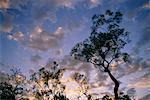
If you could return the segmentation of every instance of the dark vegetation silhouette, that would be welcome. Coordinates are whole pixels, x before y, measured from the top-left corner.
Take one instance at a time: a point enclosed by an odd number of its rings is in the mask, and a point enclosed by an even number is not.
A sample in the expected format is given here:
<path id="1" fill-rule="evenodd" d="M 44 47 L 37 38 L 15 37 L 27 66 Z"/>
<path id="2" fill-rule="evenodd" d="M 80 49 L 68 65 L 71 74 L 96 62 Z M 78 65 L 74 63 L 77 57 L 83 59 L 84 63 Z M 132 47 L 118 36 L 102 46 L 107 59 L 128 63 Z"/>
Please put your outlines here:
<path id="1" fill-rule="evenodd" d="M 60 80 L 64 73 L 65 69 L 58 68 L 58 65 L 55 61 L 54 64 L 50 69 L 41 68 L 37 71 L 32 74 L 30 80 L 27 80 L 20 72 L 13 70 L 13 74 L 11 75 L 9 75 L 9 81 L 0 83 L 0 100 L 30 100 L 29 96 L 32 95 L 35 99 L 36 100 L 69 100 L 66 96 L 65 92 L 64 91 L 66 87 Z M 94 99 L 92 94 L 88 93 L 88 89 L 89 89 L 86 76 L 78 72 L 75 72 L 72 78 L 81 86 L 81 90 L 80 91 L 82 94 L 78 96 L 76 100 L 82 100 L 83 98 L 87 100 L 114 100 L 108 95 L 103 96 L 105 97 Z M 122 93 L 121 92 L 117 100 L 131 100 L 129 96 Z M 31 88 L 27 89 L 27 88 L 29 84 Z"/>
<path id="2" fill-rule="evenodd" d="M 13 86 L 5 82 L 4 83 L 0 83 L 0 89 L 1 91 L 0 96 L 0 100 L 9 100 L 10 99 L 15 100 L 16 93 L 15 90 L 17 90 L 13 88 Z"/>
<path id="3" fill-rule="evenodd" d="M 90 36 L 84 41 L 79 43 L 72 49 L 71 54 L 74 58 L 80 60 L 85 61 L 91 63 L 97 68 L 104 72 L 108 73 L 109 76 L 114 83 L 115 84 L 114 88 L 114 92 L 115 100 L 131 100 L 130 96 L 123 93 L 124 92 L 118 93 L 118 91 L 120 82 L 112 75 L 110 67 L 112 63 L 122 61 L 129 61 L 129 57 L 128 53 L 125 53 L 120 50 L 128 43 L 128 38 L 129 32 L 128 32 L 123 28 L 120 25 L 123 16 L 121 12 L 112 12 L 108 10 L 104 13 L 106 14 L 94 15 L 92 19 L 93 24 L 91 29 L 92 29 Z M 26 77 L 17 69 L 12 69 L 12 74 L 8 76 L 8 81 L 0 83 L 0 100 L 30 100 L 29 95 L 32 95 L 35 99 L 36 100 L 69 100 L 66 95 L 65 92 L 66 87 L 61 81 L 61 79 L 63 75 L 66 70 L 65 68 L 60 68 L 58 64 L 55 60 L 50 68 L 43 67 L 38 70 L 30 75 L 30 79 L 26 79 Z M 76 72 L 73 76 L 72 78 L 81 86 L 81 91 L 79 92 L 83 93 L 77 97 L 77 100 L 82 100 L 83 96 L 86 100 L 114 100 L 108 95 L 106 95 L 101 98 L 93 99 L 93 94 L 88 93 L 89 86 L 88 85 L 87 77 L 84 75 L 78 72 Z"/>
<path id="4" fill-rule="evenodd" d="M 110 69 L 110 65 L 114 62 L 118 62 L 121 60 L 126 61 L 124 62 L 129 61 L 129 57 L 128 53 L 120 51 L 124 48 L 124 47 L 129 41 L 128 35 L 130 33 L 120 26 L 121 21 L 122 23 L 123 14 L 120 12 L 112 12 L 109 10 L 108 9 L 105 13 L 105 14 L 94 15 L 92 18 L 92 22 L 91 33 L 89 37 L 82 42 L 76 44 L 73 48 L 71 52 L 71 55 L 76 59 L 92 63 L 95 66 L 99 69 L 100 69 L 104 72 L 108 73 L 109 76 L 114 83 L 115 84 L 114 89 L 115 100 L 116 99 L 118 99 L 118 94 L 119 84 L 120 84 L 118 80 L 113 76 Z"/>
<path id="5" fill-rule="evenodd" d="M 65 88 L 65 85 L 61 83 L 61 81 L 60 80 L 63 75 L 63 71 L 64 73 L 65 69 L 58 68 L 58 64 L 54 61 L 54 62 L 50 69 L 45 69 L 44 67 L 40 68 L 37 72 L 35 72 L 30 75 L 30 79 L 28 80 L 24 77 L 18 69 L 12 70 L 11 69 L 12 73 L 13 74 L 9 75 L 8 80 L 7 82 L 1 82 L 0 85 L 0 100 L 31 100 L 27 97 L 31 95 L 36 99 L 34 100 L 69 100 L 66 96 L 64 92 Z"/>
<path id="6" fill-rule="evenodd" d="M 0 85 L 0 100 L 16 100 L 16 96 L 22 96 L 22 94 L 23 94 L 25 90 L 23 86 L 24 86 L 24 81 L 26 80 L 25 76 L 21 73 L 19 69 L 15 68 L 13 69 L 11 69 L 12 74 L 8 75 L 6 80 L 5 82 L 1 82 Z"/>
<path id="7" fill-rule="evenodd" d="M 54 61 L 53 66 L 49 69 L 45 69 L 44 67 L 38 70 L 38 72 L 36 72 L 31 75 L 31 79 L 29 79 L 37 85 L 34 85 L 33 88 L 33 94 L 35 94 L 35 98 L 38 100 L 70 100 L 65 96 L 64 92 L 65 88 L 65 85 L 61 83 L 61 81 L 60 80 L 63 75 L 63 71 L 64 73 L 65 69 L 58 68 L 58 64 Z M 42 82 L 44 84 L 39 84 Z"/>

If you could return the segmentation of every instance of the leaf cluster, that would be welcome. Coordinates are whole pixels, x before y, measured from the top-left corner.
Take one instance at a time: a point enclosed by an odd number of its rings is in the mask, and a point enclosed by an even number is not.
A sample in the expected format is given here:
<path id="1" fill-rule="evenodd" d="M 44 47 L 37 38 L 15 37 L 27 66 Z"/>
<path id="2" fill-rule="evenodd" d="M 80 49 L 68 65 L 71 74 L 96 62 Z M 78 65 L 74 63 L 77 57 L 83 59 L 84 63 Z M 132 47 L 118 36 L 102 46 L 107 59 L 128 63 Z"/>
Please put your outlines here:
<path id="1" fill-rule="evenodd" d="M 126 62 L 127 61 L 129 60 L 129 54 L 125 52 L 121 52 L 124 47 L 129 41 L 129 32 L 124 29 L 126 28 L 122 28 L 120 24 L 121 24 L 123 15 L 122 13 L 118 11 L 116 12 L 112 12 L 109 10 L 107 10 L 104 14 L 96 15 L 95 14 L 92 18 L 92 22 L 91 33 L 89 37 L 82 42 L 79 43 L 74 46 L 71 52 L 71 55 L 76 59 L 78 59 L 84 61 L 93 63 L 94 65 L 101 66 L 105 68 L 109 67 L 112 62 L 115 61 L 120 60 L 120 59 Z"/>

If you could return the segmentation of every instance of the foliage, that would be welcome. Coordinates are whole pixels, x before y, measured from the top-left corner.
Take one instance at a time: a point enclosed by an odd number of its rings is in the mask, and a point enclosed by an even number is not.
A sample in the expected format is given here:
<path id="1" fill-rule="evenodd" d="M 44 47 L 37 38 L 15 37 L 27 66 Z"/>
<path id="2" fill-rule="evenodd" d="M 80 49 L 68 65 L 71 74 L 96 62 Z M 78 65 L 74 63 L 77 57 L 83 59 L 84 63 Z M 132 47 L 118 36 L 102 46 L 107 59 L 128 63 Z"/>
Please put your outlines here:
<path id="1" fill-rule="evenodd" d="M 79 43 L 74 46 L 71 52 L 71 55 L 76 59 L 92 63 L 95 66 L 105 72 L 107 72 L 110 77 L 115 84 L 114 90 L 115 98 L 118 98 L 118 93 L 119 83 L 117 79 L 112 75 L 109 68 L 112 63 L 112 62 L 125 61 L 129 61 L 129 54 L 125 52 L 122 52 L 121 49 L 123 49 L 125 45 L 129 42 L 129 37 L 128 39 L 129 32 L 128 32 L 123 28 L 122 28 L 120 24 L 122 20 L 123 14 L 120 12 L 112 12 L 109 10 L 108 9 L 105 13 L 105 14 L 94 15 L 92 18 L 92 20 L 93 24 L 91 28 L 92 30 L 90 36 L 82 42 Z"/>
<path id="2" fill-rule="evenodd" d="M 134 98 L 130 99 L 132 98 L 130 96 L 125 94 L 123 92 L 121 93 L 120 94 L 117 100 L 130 100 L 134 100 Z M 110 96 L 106 95 L 101 99 L 104 100 L 113 100 Z"/>
<path id="3" fill-rule="evenodd" d="M 114 13 L 108 10 L 107 10 L 105 14 L 95 15 L 92 18 L 93 25 L 92 26 L 92 31 L 89 37 L 82 42 L 79 43 L 75 45 L 71 52 L 71 55 L 75 57 L 75 59 L 83 60 L 89 62 L 90 62 L 99 67 L 103 67 L 105 70 L 105 67 L 109 67 L 111 62 L 113 61 L 117 61 L 120 59 L 125 60 L 123 61 L 128 61 L 128 57 L 129 57 L 128 53 L 122 52 L 121 53 L 121 49 L 128 43 L 128 38 L 129 32 L 128 32 L 123 28 L 119 25 L 121 23 L 122 17 L 123 16 L 121 12 L 116 12 Z"/>
<path id="4" fill-rule="evenodd" d="M 23 87 L 25 78 L 19 71 L 19 69 L 11 69 L 12 73 L 12 75 L 8 75 L 8 79 L 6 81 L 8 82 L 1 82 L 0 85 L 0 99 L 5 100 L 15 100 L 17 96 L 21 96 L 25 91 L 25 88 Z"/>
<path id="5" fill-rule="evenodd" d="M 113 100 L 107 95 L 106 95 L 101 99 L 104 100 Z"/>
<path id="6" fill-rule="evenodd" d="M 31 77 L 31 81 L 35 83 L 34 85 L 33 83 L 33 94 L 34 94 L 36 99 L 41 100 L 50 100 L 48 99 L 55 100 L 68 100 L 65 95 L 64 93 L 65 87 L 66 86 L 62 84 L 60 80 L 65 69 L 60 69 L 59 70 L 58 65 L 55 61 L 54 64 L 50 70 L 48 70 L 44 68 L 39 69 L 38 72 L 32 74 Z"/>
<path id="7" fill-rule="evenodd" d="M 41 68 L 36 72 L 32 74 L 31 73 L 31 78 L 27 83 L 28 85 L 24 84 L 27 80 L 25 81 L 18 79 L 18 75 L 23 75 L 19 72 L 16 71 L 18 70 L 13 70 L 13 74 L 12 75 L 8 75 L 13 77 L 8 81 L 11 83 L 5 82 L 0 83 L 0 99 L 5 100 L 29 100 L 31 99 L 27 96 L 32 96 L 34 99 L 39 100 L 69 100 L 66 96 L 65 92 L 64 91 L 66 87 L 60 80 L 63 75 L 63 73 L 65 69 L 62 69 L 58 68 L 58 64 L 54 63 L 54 65 L 50 70 L 43 68 Z M 75 72 L 72 78 L 79 84 L 80 88 L 80 93 L 78 97 L 77 96 L 77 100 L 82 100 L 83 98 L 86 100 L 113 100 L 111 96 L 105 95 L 103 98 L 99 99 L 94 99 L 94 95 L 93 95 L 88 92 L 89 88 L 89 83 L 88 85 L 87 77 L 79 72 Z M 116 100 L 131 100 L 131 98 L 129 96 L 122 93 L 120 93 L 118 99 Z M 28 90 L 27 87 L 29 86 L 27 85 L 31 86 Z M 24 79 L 24 78 L 20 78 L 22 79 Z M 15 82 L 12 82 L 13 81 Z"/>
<path id="8" fill-rule="evenodd" d="M 69 100 L 66 96 L 59 93 L 54 95 L 54 100 Z"/>
<path id="9" fill-rule="evenodd" d="M 6 100 L 10 100 L 9 99 L 15 100 L 16 92 L 13 86 L 5 82 L 6 83 L 0 83 L 0 99 L 4 100 L 2 99 Z"/>
<path id="10" fill-rule="evenodd" d="M 76 82 L 80 85 L 81 91 L 79 92 L 83 93 L 79 96 L 78 95 L 78 99 L 82 98 L 83 96 L 88 100 L 92 100 L 92 95 L 89 93 L 88 92 L 89 86 L 87 81 L 87 77 L 84 75 L 78 72 L 76 72 L 73 77 Z"/>

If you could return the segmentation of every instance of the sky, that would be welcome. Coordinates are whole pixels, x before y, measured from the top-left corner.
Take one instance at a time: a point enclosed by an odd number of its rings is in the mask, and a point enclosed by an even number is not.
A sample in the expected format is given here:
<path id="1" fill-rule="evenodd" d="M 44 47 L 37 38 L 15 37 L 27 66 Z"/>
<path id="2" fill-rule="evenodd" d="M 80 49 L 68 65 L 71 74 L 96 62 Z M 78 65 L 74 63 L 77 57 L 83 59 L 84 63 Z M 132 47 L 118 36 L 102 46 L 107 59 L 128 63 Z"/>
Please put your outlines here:
<path id="1" fill-rule="evenodd" d="M 90 80 L 91 84 L 94 80 L 91 74 L 93 74 L 97 77 L 100 82 L 105 80 L 105 75 L 99 75 L 93 68 L 89 67 L 86 68 L 87 64 L 80 63 L 80 65 L 69 56 L 70 51 L 75 44 L 82 41 L 90 35 L 92 22 L 91 17 L 95 14 L 99 14 L 103 13 L 108 9 L 115 11 L 120 11 L 124 14 L 123 21 L 121 25 L 130 32 L 131 32 L 130 37 L 131 42 L 126 46 L 125 50 L 131 55 L 133 61 L 131 65 L 127 64 L 123 66 L 119 66 L 118 68 L 114 69 L 114 73 L 122 83 L 121 87 L 133 90 L 134 87 L 140 99 L 150 95 L 150 91 L 148 90 L 150 87 L 150 37 L 150 1 L 148 0 L 0 0 L 0 68 L 1 72 L 9 72 L 9 68 L 10 69 L 14 67 L 19 67 L 23 73 L 27 74 L 31 70 L 36 70 L 41 66 L 45 66 L 53 60 L 57 60 L 60 64 L 76 70 L 82 70 L 88 74 L 91 80 Z M 89 70 L 94 70 L 90 72 Z"/>

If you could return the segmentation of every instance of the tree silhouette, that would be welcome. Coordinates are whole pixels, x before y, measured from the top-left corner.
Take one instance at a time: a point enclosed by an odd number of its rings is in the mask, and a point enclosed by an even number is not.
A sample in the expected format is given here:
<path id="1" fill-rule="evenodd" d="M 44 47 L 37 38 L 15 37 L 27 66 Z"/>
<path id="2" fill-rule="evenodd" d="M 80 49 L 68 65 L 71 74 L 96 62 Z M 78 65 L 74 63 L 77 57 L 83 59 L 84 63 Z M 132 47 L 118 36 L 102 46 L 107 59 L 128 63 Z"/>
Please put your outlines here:
<path id="1" fill-rule="evenodd" d="M 9 75 L 9 81 L 7 82 L 1 82 L 0 85 L 0 100 L 30 100 L 30 97 L 35 99 L 38 100 L 69 100 L 66 96 L 65 92 L 66 86 L 60 80 L 63 75 L 63 71 L 66 69 L 61 69 L 57 67 L 59 65 L 55 62 L 54 61 L 54 66 L 50 69 L 41 68 L 36 72 L 32 74 L 31 75 L 31 79 L 29 80 L 25 79 L 23 75 L 19 72 L 16 70 L 12 70 L 13 72 L 13 74 Z M 87 77 L 79 72 L 75 72 L 72 77 L 72 79 L 76 81 L 79 85 L 79 92 L 80 92 L 77 97 L 77 100 L 82 100 L 83 98 L 86 100 L 113 100 L 110 95 L 106 95 L 101 98 L 94 99 L 95 96 L 88 91 L 90 89 L 90 85 L 88 84 Z M 122 91 L 118 96 L 118 100 L 131 100 L 129 95 L 125 95 Z M 134 98 L 133 100 L 135 100 Z"/>
<path id="2" fill-rule="evenodd" d="M 79 96 L 78 97 L 79 100 L 82 96 L 86 97 L 87 100 L 92 100 L 92 94 L 88 93 L 89 85 L 87 81 L 87 77 L 85 75 L 81 74 L 78 72 L 76 72 L 73 76 L 74 80 L 80 85 L 81 90 L 79 91 L 83 94 Z"/>
<path id="3" fill-rule="evenodd" d="M 125 94 L 122 92 L 121 92 L 118 97 L 118 100 L 131 100 L 135 100 L 134 97 L 130 97 L 130 96 Z M 112 100 L 112 98 L 108 95 L 104 95 L 106 96 L 103 96 L 102 100 Z M 131 98 L 132 98 L 133 99 L 131 99 Z"/>
<path id="4" fill-rule="evenodd" d="M 21 95 L 26 91 L 24 87 L 23 87 L 25 79 L 25 76 L 21 74 L 20 70 L 18 69 L 11 69 L 12 74 L 8 75 L 7 79 L 8 78 L 9 79 L 4 80 L 7 82 L 1 82 L 0 85 L 0 100 L 16 100 L 17 96 L 18 98 L 23 96 Z"/>
<path id="5" fill-rule="evenodd" d="M 118 93 L 119 83 L 117 79 L 112 75 L 110 68 L 111 64 L 115 62 L 124 61 L 124 62 L 129 61 L 129 57 L 128 53 L 122 52 L 122 50 L 127 43 L 129 42 L 129 37 L 128 39 L 129 32 L 128 32 L 123 28 L 120 26 L 121 20 L 122 22 L 123 15 L 122 13 L 118 11 L 116 12 L 112 12 L 109 10 L 108 9 L 105 13 L 105 14 L 94 15 L 92 18 L 93 26 L 92 24 L 91 31 L 92 29 L 90 36 L 82 42 L 78 43 L 72 48 L 71 55 L 76 59 L 81 60 L 92 63 L 94 66 L 103 71 L 106 72 L 114 83 L 115 84 L 114 91 L 115 99 L 118 99 Z"/>
<path id="6" fill-rule="evenodd" d="M 61 83 L 61 81 L 60 80 L 63 75 L 63 73 L 65 69 L 62 69 L 58 68 L 58 64 L 54 61 L 53 65 L 49 70 L 44 68 L 44 67 L 40 69 L 36 72 L 31 75 L 31 83 L 36 83 L 34 84 L 33 85 L 32 90 L 32 94 L 36 95 L 35 96 L 36 100 L 67 100 L 69 99 L 65 96 L 64 92 L 65 88 L 65 85 Z"/>
<path id="7" fill-rule="evenodd" d="M 15 100 L 15 96 L 16 96 L 15 90 L 12 85 L 9 84 L 5 82 L 4 83 L 0 83 L 0 99 L 3 100 L 7 100 L 12 99 L 10 100 Z"/>

